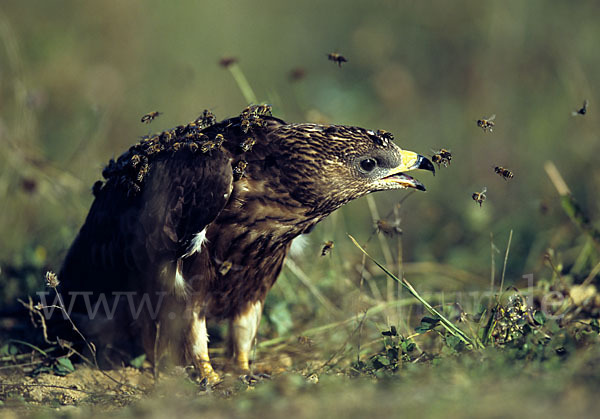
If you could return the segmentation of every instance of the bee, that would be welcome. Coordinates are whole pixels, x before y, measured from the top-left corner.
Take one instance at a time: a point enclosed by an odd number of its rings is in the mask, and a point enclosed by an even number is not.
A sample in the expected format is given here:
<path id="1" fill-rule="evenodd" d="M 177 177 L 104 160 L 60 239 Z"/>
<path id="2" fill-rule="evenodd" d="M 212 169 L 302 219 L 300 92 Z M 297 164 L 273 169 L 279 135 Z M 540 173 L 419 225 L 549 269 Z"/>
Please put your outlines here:
<path id="1" fill-rule="evenodd" d="M 326 241 L 321 251 L 321 256 L 325 256 L 329 254 L 334 247 L 334 242 L 332 241 Z"/>
<path id="2" fill-rule="evenodd" d="M 267 104 L 260 104 L 262 105 L 257 105 L 255 108 L 255 114 L 260 115 L 265 115 L 272 116 L 272 106 Z"/>
<path id="3" fill-rule="evenodd" d="M 234 166 L 233 170 L 233 174 L 235 179 L 238 180 L 242 177 L 244 176 L 245 170 L 247 168 L 248 164 L 245 160 L 241 160 Z"/>
<path id="4" fill-rule="evenodd" d="M 221 143 L 217 143 L 216 141 L 206 141 L 201 145 L 201 149 L 200 147 L 202 153 L 206 153 L 219 148 Z"/>
<path id="5" fill-rule="evenodd" d="M 487 187 L 484 187 L 481 192 L 476 192 L 472 194 L 472 199 L 477 202 L 480 206 L 480 208 L 482 204 L 486 199 L 486 195 L 485 195 L 487 191 Z"/>
<path id="6" fill-rule="evenodd" d="M 494 125 L 495 127 L 494 119 L 495 121 L 496 114 L 492 115 L 488 118 L 484 118 L 477 120 L 477 126 L 483 129 L 484 132 L 490 131 L 491 133 L 493 130 Z"/>
<path id="7" fill-rule="evenodd" d="M 151 112 L 145 115 L 141 118 L 141 122 L 144 123 L 148 124 L 150 123 L 156 118 L 163 113 L 156 111 L 153 112 Z"/>
<path id="8" fill-rule="evenodd" d="M 96 197 L 99 195 L 103 187 L 104 183 L 100 180 L 96 181 L 98 182 L 95 182 L 92 188 L 93 196 Z"/>
<path id="9" fill-rule="evenodd" d="M 229 67 L 238 61 L 238 59 L 234 57 L 224 57 L 219 60 L 219 65 L 224 68 L 228 68 Z"/>
<path id="10" fill-rule="evenodd" d="M 193 153 L 197 152 L 199 148 L 198 144 L 195 142 L 190 142 L 186 143 L 188 150 Z"/>
<path id="11" fill-rule="evenodd" d="M 129 161 L 130 166 L 131 166 L 134 168 L 136 168 L 139 164 L 141 162 L 141 158 L 142 156 L 138 154 L 134 154 Z"/>
<path id="12" fill-rule="evenodd" d="M 254 145 L 255 145 L 256 141 L 254 138 L 249 137 L 240 144 L 240 147 L 243 152 L 247 152 L 251 150 Z"/>
<path id="13" fill-rule="evenodd" d="M 381 219 L 383 220 L 377 220 L 376 224 L 377 232 L 382 233 L 389 236 L 400 235 L 404 232 L 402 230 L 397 223 L 390 223 L 389 221 Z"/>
<path id="14" fill-rule="evenodd" d="M 146 156 L 142 156 L 140 167 L 139 167 L 137 175 L 137 182 L 140 183 L 142 182 L 144 178 L 147 174 L 149 170 L 148 159 Z"/>
<path id="15" fill-rule="evenodd" d="M 250 127 L 250 121 L 247 119 L 242 119 L 240 126 L 243 133 L 247 133 L 249 131 Z"/>
<path id="16" fill-rule="evenodd" d="M 250 105 L 243 109 L 240 115 L 240 118 L 245 119 L 247 119 L 250 115 L 254 113 L 255 106 L 254 105 Z"/>
<path id="17" fill-rule="evenodd" d="M 504 178 L 505 180 L 512 179 L 514 176 L 513 172 L 510 171 L 500 166 L 496 166 L 494 169 L 495 173 L 496 173 Z"/>
<path id="18" fill-rule="evenodd" d="M 216 123 L 216 118 L 214 114 L 210 111 L 208 110 L 204 110 L 202 114 L 194 121 L 197 124 L 203 129 L 213 125 Z"/>
<path id="19" fill-rule="evenodd" d="M 579 110 L 571 112 L 573 116 L 580 115 L 584 115 L 587 113 L 587 109 L 589 104 L 588 100 L 584 100 L 583 105 Z"/>
<path id="20" fill-rule="evenodd" d="M 347 62 L 348 60 L 343 56 L 338 53 L 331 53 L 327 54 L 329 60 L 330 60 L 337 63 L 339 67 L 341 67 L 343 62 Z"/>
<path id="21" fill-rule="evenodd" d="M 159 140 L 162 142 L 168 142 L 174 138 L 175 136 L 174 132 L 170 131 L 166 131 L 162 133 L 161 133 L 159 137 Z"/>
<path id="22" fill-rule="evenodd" d="M 297 340 L 300 345 L 311 347 L 313 346 L 314 342 L 312 339 L 306 336 L 298 336 Z"/>
<path id="23" fill-rule="evenodd" d="M 389 141 L 393 141 L 394 140 L 394 136 L 392 133 L 382 130 L 377 130 L 376 136 L 381 137 Z"/>
<path id="24" fill-rule="evenodd" d="M 176 142 L 171 145 L 171 149 L 175 152 L 179 151 L 181 149 L 182 143 L 178 142 Z"/>
<path id="25" fill-rule="evenodd" d="M 153 144 L 146 148 L 145 152 L 147 153 L 145 154 L 151 155 L 160 153 L 164 148 L 161 144 L 157 143 L 158 144 Z"/>
<path id="26" fill-rule="evenodd" d="M 224 276 L 229 272 L 232 267 L 232 263 L 229 261 L 225 261 L 220 265 L 219 270 L 219 274 L 223 276 Z"/>
<path id="27" fill-rule="evenodd" d="M 214 143 L 215 141 L 215 146 L 217 149 L 221 147 L 221 146 L 225 140 L 224 136 L 222 134 L 218 134 L 215 136 Z"/>
<path id="28" fill-rule="evenodd" d="M 431 160 L 438 165 L 438 169 L 443 163 L 444 167 L 448 167 L 450 164 L 452 157 L 452 155 L 450 151 L 443 148 L 438 151 L 431 150 L 435 153 L 432 156 Z"/>
<path id="29" fill-rule="evenodd" d="M 141 191 L 141 187 L 136 183 L 132 181 L 128 181 L 127 185 L 128 185 L 127 197 L 132 197 L 138 195 Z"/>

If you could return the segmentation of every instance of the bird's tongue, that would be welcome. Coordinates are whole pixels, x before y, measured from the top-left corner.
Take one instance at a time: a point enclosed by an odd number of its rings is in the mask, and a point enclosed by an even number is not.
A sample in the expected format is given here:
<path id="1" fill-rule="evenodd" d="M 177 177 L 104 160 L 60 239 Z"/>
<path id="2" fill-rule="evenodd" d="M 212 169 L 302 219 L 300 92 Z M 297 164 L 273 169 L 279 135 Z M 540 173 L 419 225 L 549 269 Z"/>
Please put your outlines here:
<path id="1" fill-rule="evenodd" d="M 426 190 L 425 186 L 420 182 L 414 178 L 410 176 L 403 173 L 397 173 L 386 177 L 385 179 L 396 183 L 400 185 L 405 188 L 412 188 L 424 191 Z"/>

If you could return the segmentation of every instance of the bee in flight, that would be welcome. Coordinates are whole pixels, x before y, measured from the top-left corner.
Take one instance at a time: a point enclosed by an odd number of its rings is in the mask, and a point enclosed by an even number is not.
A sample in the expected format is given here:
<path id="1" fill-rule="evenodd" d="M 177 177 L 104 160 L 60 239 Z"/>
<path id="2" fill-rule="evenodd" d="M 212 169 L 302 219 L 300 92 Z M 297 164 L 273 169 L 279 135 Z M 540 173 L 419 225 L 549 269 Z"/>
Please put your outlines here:
<path id="1" fill-rule="evenodd" d="M 494 169 L 495 173 L 496 173 L 504 178 L 505 180 L 512 179 L 514 176 L 513 172 L 505 168 L 500 166 L 496 166 Z"/>
<path id="2" fill-rule="evenodd" d="M 450 164 L 452 157 L 452 155 L 450 151 L 446 149 L 443 148 L 438 151 L 431 150 L 435 153 L 432 156 L 431 160 L 438 165 L 438 169 L 443 163 L 444 167 L 448 167 Z"/>
<path id="3" fill-rule="evenodd" d="M 325 256 L 329 254 L 334 247 L 334 242 L 332 241 L 326 241 L 321 251 L 321 256 Z"/>
<path id="4" fill-rule="evenodd" d="M 348 60 L 343 56 L 338 53 L 329 53 L 328 55 L 328 59 L 332 61 L 337 63 L 339 67 L 341 67 L 343 62 L 347 62 Z"/>
<path id="5" fill-rule="evenodd" d="M 401 228 L 399 227 L 398 223 L 390 223 L 389 221 L 381 219 L 376 222 L 375 225 L 378 233 L 382 233 L 389 236 L 401 235 L 403 232 Z"/>
<path id="6" fill-rule="evenodd" d="M 483 129 L 484 132 L 490 131 L 491 133 L 493 130 L 493 128 L 495 125 L 494 121 L 496 116 L 495 114 L 487 118 L 484 118 L 477 120 L 477 126 Z"/>
<path id="7" fill-rule="evenodd" d="M 163 113 L 156 111 L 153 112 L 151 112 L 145 115 L 141 118 L 141 122 L 144 123 L 148 124 L 150 123 L 156 118 Z"/>
<path id="8" fill-rule="evenodd" d="M 585 115 L 587 112 L 588 107 L 589 103 L 588 100 L 584 100 L 583 105 L 579 110 L 571 112 L 573 116 L 580 115 Z"/>
<path id="9" fill-rule="evenodd" d="M 481 192 L 476 192 L 472 194 L 472 199 L 476 202 L 481 206 L 484 200 L 485 202 L 486 198 L 487 187 L 484 187 Z"/>

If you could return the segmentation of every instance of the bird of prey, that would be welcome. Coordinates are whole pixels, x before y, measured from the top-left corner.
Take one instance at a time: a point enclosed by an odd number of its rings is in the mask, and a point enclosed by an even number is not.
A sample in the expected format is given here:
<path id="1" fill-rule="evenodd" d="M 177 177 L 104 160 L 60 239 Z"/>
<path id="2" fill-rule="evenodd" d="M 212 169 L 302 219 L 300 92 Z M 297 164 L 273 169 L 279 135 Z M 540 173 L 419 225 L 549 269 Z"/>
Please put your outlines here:
<path id="1" fill-rule="evenodd" d="M 248 371 L 250 350 L 258 328 L 266 295 L 278 277 L 293 238 L 310 231 L 320 221 L 347 202 L 372 192 L 406 188 L 425 190 L 424 185 L 404 172 L 416 169 L 434 170 L 433 164 L 422 155 L 402 149 L 393 143 L 391 133 L 350 126 L 304 123 L 290 124 L 272 116 L 270 105 L 254 105 L 245 109 L 239 116 L 217 122 L 211 112 L 206 111 L 194 122 L 142 139 L 103 170 L 104 181 L 98 181 L 93 188 L 95 198 L 85 222 L 68 253 L 59 275 L 64 303 L 87 322 L 83 329 L 102 340 L 140 341 L 148 357 L 155 362 L 154 355 L 169 354 L 174 362 L 193 365 L 209 383 L 220 379 L 209 362 L 206 319 L 227 319 L 230 324 L 229 348 L 235 367 Z M 117 328 L 127 330 L 125 335 L 113 331 Z"/>

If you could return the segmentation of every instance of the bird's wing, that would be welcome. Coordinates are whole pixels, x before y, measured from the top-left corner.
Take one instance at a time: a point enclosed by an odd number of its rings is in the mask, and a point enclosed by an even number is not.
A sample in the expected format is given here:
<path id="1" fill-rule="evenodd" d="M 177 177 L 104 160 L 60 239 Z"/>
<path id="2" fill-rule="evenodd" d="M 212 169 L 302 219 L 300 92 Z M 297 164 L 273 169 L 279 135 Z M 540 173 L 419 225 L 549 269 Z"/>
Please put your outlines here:
<path id="1" fill-rule="evenodd" d="M 233 178 L 231 162 L 225 153 L 213 150 L 212 155 L 200 155 L 190 159 L 189 154 L 184 153 L 155 162 L 143 194 L 144 207 L 141 212 L 140 222 L 143 227 L 142 233 L 145 238 L 147 250 L 159 253 L 174 253 L 178 258 L 189 251 L 194 236 L 206 228 L 219 214 L 227 202 L 231 193 Z"/>
<path id="2" fill-rule="evenodd" d="M 65 281 L 66 289 L 78 289 L 104 291 L 126 290 L 136 286 L 128 281 L 136 277 L 155 274 L 167 264 L 174 262 L 187 251 L 194 236 L 205 228 L 216 218 L 227 202 L 232 187 L 233 175 L 229 158 L 223 151 L 214 151 L 210 154 L 193 154 L 186 150 L 168 156 L 160 157 L 151 163 L 142 191 L 137 196 L 128 196 L 127 186 L 115 178 L 110 179 L 98 194 L 82 227 L 66 258 L 60 275 Z"/>

